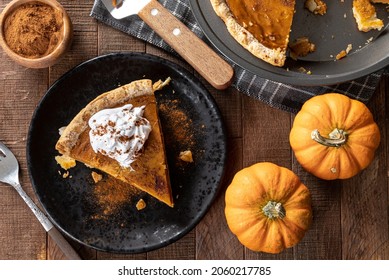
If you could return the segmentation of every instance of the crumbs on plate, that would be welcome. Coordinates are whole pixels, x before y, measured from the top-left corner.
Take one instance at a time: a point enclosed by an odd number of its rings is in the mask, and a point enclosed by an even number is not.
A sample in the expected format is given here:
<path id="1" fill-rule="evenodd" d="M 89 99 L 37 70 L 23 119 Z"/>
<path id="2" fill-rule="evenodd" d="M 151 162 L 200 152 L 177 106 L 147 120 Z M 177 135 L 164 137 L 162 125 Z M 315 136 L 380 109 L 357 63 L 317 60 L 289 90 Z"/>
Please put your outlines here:
<path id="1" fill-rule="evenodd" d="M 136 207 L 138 211 L 143 210 L 147 206 L 145 201 L 141 198 L 136 204 Z"/>
<path id="2" fill-rule="evenodd" d="M 92 170 L 91 175 L 95 183 L 97 183 L 102 180 L 103 176 L 100 174 L 94 171 L 93 172 Z"/>
<path id="3" fill-rule="evenodd" d="M 191 151 L 189 150 L 184 151 L 180 152 L 179 157 L 182 161 L 189 162 L 193 162 L 193 156 Z"/>

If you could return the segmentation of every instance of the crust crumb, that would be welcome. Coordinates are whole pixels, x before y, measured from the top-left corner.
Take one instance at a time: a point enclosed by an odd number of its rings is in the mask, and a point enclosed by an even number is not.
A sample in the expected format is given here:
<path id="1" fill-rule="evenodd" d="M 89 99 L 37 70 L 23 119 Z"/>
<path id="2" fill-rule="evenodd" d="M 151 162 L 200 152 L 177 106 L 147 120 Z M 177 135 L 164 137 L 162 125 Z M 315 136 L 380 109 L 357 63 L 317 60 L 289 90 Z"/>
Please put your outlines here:
<path id="1" fill-rule="evenodd" d="M 311 75 L 313 73 L 311 71 L 304 68 L 305 67 L 301 67 L 297 69 L 299 70 L 298 71 L 302 73 L 304 73 L 308 75 Z"/>
<path id="2" fill-rule="evenodd" d="M 293 59 L 297 59 L 297 57 L 302 57 L 306 56 L 310 53 L 314 52 L 316 49 L 316 47 L 314 43 L 310 42 L 308 38 L 306 37 L 300 37 L 295 40 L 289 44 L 289 47 L 291 51 L 290 55 Z"/>
<path id="3" fill-rule="evenodd" d="M 193 156 L 191 151 L 189 150 L 185 151 L 180 152 L 179 157 L 182 161 L 189 162 L 193 162 Z"/>
<path id="4" fill-rule="evenodd" d="M 62 177 L 65 179 L 69 177 L 69 171 L 65 171 L 67 172 L 63 173 Z"/>
<path id="5" fill-rule="evenodd" d="M 147 206 L 144 200 L 142 199 L 138 199 L 140 200 L 136 203 L 136 207 L 138 211 L 142 210 Z"/>
<path id="6" fill-rule="evenodd" d="M 339 60 L 345 57 L 352 49 L 352 46 L 353 45 L 349 44 L 346 49 L 347 50 L 342 50 L 341 52 L 336 55 L 336 59 Z"/>
<path id="7" fill-rule="evenodd" d="M 168 85 L 170 83 L 171 79 L 170 77 L 169 77 L 164 80 L 166 81 L 159 80 L 153 84 L 153 90 L 155 91 L 160 90 L 164 87 Z"/>
<path id="8" fill-rule="evenodd" d="M 305 3 L 305 8 L 306 8 L 311 12 L 315 14 L 322 15 L 326 14 L 327 10 L 327 6 L 326 3 L 321 0 L 306 0 Z"/>
<path id="9" fill-rule="evenodd" d="M 103 176 L 102 175 L 97 173 L 98 172 L 93 171 L 92 170 L 91 175 L 95 183 L 97 183 L 102 180 Z"/>
<path id="10" fill-rule="evenodd" d="M 55 156 L 55 159 L 58 164 L 65 170 L 67 170 L 71 168 L 76 166 L 76 161 L 72 158 L 68 156 L 64 155 L 59 155 L 61 156 Z"/>

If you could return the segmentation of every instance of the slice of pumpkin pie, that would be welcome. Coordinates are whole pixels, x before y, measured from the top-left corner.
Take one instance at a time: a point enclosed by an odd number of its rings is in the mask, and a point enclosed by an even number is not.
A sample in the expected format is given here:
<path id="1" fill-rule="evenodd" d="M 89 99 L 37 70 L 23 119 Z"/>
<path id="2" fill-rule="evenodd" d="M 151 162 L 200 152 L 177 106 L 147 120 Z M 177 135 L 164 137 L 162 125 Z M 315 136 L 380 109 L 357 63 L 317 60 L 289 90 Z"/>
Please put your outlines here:
<path id="1" fill-rule="evenodd" d="M 62 133 L 56 145 L 56 149 L 62 154 L 68 156 L 93 168 L 103 171 L 111 176 L 150 194 L 154 197 L 173 208 L 173 202 L 162 131 L 160 125 L 152 81 L 145 79 L 135 81 L 102 94 L 93 100 L 75 116 Z"/>
<path id="2" fill-rule="evenodd" d="M 243 1 L 239 0 L 210 0 L 213 7 L 216 13 L 225 23 L 229 32 L 235 40 L 255 56 L 275 66 L 283 66 L 286 58 L 286 54 L 295 6 L 295 0 L 247 0 Z"/>

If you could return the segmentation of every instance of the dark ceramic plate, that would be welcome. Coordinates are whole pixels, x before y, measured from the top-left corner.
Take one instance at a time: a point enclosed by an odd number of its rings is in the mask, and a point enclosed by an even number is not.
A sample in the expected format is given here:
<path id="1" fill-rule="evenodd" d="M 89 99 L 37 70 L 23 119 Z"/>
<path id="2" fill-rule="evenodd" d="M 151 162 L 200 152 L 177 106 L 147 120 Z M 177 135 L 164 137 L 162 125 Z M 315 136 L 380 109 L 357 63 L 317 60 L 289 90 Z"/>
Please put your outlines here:
<path id="1" fill-rule="evenodd" d="M 305 1 L 296 1 L 296 12 L 293 23 L 290 41 L 305 35 L 318 47 L 315 52 L 297 61 L 288 58 L 285 66 L 281 68 L 270 65 L 258 59 L 241 46 L 231 37 L 222 21 L 215 13 L 209 0 L 190 0 L 191 7 L 196 19 L 209 41 L 222 53 L 233 62 L 245 69 L 261 77 L 288 84 L 308 86 L 327 85 L 340 83 L 358 78 L 383 68 L 389 64 L 389 54 L 388 50 L 389 42 L 389 20 L 386 5 L 382 4 L 375 5 L 378 17 L 384 21 L 385 27 L 380 31 L 358 32 L 352 12 L 352 1 L 346 1 L 342 3 L 338 1 L 327 1 L 327 14 L 323 16 L 313 14 L 303 7 Z M 335 57 L 341 50 L 345 50 L 348 44 L 352 44 L 352 49 L 346 58 L 336 62 Z M 311 71 L 312 75 L 307 75 L 305 71 Z M 366 43 L 373 38 L 372 43 Z"/>
<path id="2" fill-rule="evenodd" d="M 39 104 L 33 116 L 28 136 L 27 149 L 28 168 L 33 187 L 42 205 L 55 225 L 72 238 L 83 244 L 99 250 L 121 253 L 145 252 L 165 246 L 181 238 L 197 224 L 209 208 L 217 193 L 224 169 L 226 153 L 226 143 L 223 124 L 219 111 L 213 99 L 202 84 L 186 70 L 161 58 L 149 55 L 136 53 L 120 53 L 102 56 L 83 63 L 67 73 L 51 86 Z M 149 78 L 155 81 L 172 77 L 170 85 L 156 93 L 166 145 L 175 206 L 171 208 L 144 193 L 119 190 L 109 196 L 102 189 L 98 190 L 91 177 L 91 169 L 79 163 L 70 170 L 68 178 L 63 178 L 64 171 L 57 164 L 54 158 L 58 154 L 54 148 L 58 136 L 58 129 L 68 124 L 73 117 L 90 101 L 101 93 L 137 79 Z M 186 163 L 177 159 L 179 152 L 190 148 L 194 155 L 194 163 Z M 147 207 L 139 212 L 134 205 L 140 198 L 145 199 Z"/>

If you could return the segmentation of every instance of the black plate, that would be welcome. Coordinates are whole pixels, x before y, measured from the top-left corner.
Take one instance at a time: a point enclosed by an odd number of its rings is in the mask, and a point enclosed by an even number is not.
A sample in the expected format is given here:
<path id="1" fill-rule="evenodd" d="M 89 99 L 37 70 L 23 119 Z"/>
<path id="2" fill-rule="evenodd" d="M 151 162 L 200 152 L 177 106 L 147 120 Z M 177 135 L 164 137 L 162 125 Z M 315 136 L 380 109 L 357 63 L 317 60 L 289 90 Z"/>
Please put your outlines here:
<path id="1" fill-rule="evenodd" d="M 366 33 L 357 31 L 356 23 L 351 11 L 352 1 L 346 1 L 342 3 L 338 1 L 327 1 L 327 14 L 323 16 L 313 14 L 303 7 L 305 1 L 296 1 L 296 13 L 294 18 L 290 41 L 302 36 L 306 36 L 317 45 L 317 51 L 298 61 L 287 59 L 285 66 L 281 68 L 273 66 L 262 61 L 252 55 L 231 37 L 222 21 L 215 13 L 210 2 L 201 0 L 190 0 L 191 7 L 196 19 L 209 41 L 222 53 L 233 62 L 245 69 L 261 77 L 280 82 L 295 85 L 312 86 L 336 84 L 355 79 L 376 71 L 389 65 L 389 54 L 388 50 L 389 42 L 388 26 L 389 22 L 386 6 L 380 4 L 376 5 L 377 14 L 385 23 L 385 27 L 380 31 L 371 31 Z M 334 57 L 342 50 L 346 49 L 348 44 L 352 44 L 353 48 L 346 58 L 336 62 Z M 311 71 L 312 75 L 307 75 L 302 69 Z M 367 45 L 367 42 L 370 38 L 374 38 L 373 42 Z"/>
<path id="2" fill-rule="evenodd" d="M 226 143 L 223 124 L 219 111 L 213 99 L 202 84 L 186 70 L 161 58 L 149 55 L 136 53 L 120 53 L 102 56 L 83 63 L 67 73 L 51 86 L 39 104 L 33 116 L 28 135 L 27 150 L 28 167 L 33 187 L 42 205 L 55 225 L 72 238 L 87 246 L 104 251 L 123 253 L 145 252 L 165 246 L 182 237 L 197 224 L 209 208 L 217 193 L 224 169 L 226 152 Z M 167 150 L 175 207 L 171 208 L 144 193 L 135 192 L 128 196 L 128 201 L 110 208 L 105 204 L 101 204 L 96 194 L 96 187 L 91 178 L 91 170 L 79 162 L 75 168 L 70 169 L 70 175 L 67 179 L 62 177 L 63 172 L 54 158 L 58 154 L 54 148 L 58 136 L 58 129 L 68 124 L 73 117 L 90 101 L 103 92 L 137 79 L 149 78 L 155 81 L 172 77 L 170 85 L 156 93 Z M 179 152 L 189 148 L 193 151 L 195 163 L 185 163 L 177 159 Z M 134 205 L 141 198 L 145 199 L 147 207 L 139 212 Z M 179 118 L 175 120 L 169 110 L 174 110 Z"/>

